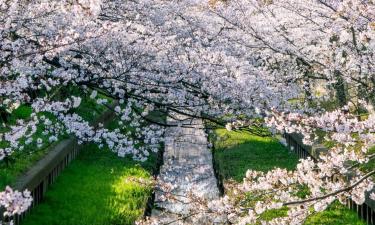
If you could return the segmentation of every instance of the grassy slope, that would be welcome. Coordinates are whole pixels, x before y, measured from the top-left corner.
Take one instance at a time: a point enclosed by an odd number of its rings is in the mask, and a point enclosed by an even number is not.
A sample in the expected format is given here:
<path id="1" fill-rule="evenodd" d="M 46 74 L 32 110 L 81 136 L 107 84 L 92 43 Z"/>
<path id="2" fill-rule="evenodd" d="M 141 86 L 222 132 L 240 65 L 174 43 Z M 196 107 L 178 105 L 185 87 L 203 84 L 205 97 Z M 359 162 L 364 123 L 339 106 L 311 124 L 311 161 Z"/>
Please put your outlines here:
<path id="1" fill-rule="evenodd" d="M 47 192 L 45 198 L 41 204 L 34 208 L 22 223 L 22 225 L 125 225 L 134 224 L 134 221 L 143 215 L 147 201 L 152 191 L 152 187 L 149 183 L 145 185 L 134 181 L 140 178 L 147 180 L 151 179 L 151 173 L 157 169 L 157 158 L 156 154 L 151 154 L 148 160 L 143 163 L 136 162 L 129 158 L 120 158 L 114 153 L 107 149 L 100 149 L 94 144 L 88 144 L 76 159 L 66 168 Z M 150 117 L 155 120 L 161 121 L 165 119 L 157 113 L 151 113 Z M 113 120 L 108 127 L 113 130 L 118 127 L 117 120 Z"/>
<path id="2" fill-rule="evenodd" d="M 308 218 L 304 225 L 358 225 L 363 225 L 367 224 L 364 221 L 360 220 L 356 213 L 355 212 L 350 210 L 345 206 L 337 202 L 334 202 L 326 211 L 320 212 Z"/>
<path id="3" fill-rule="evenodd" d="M 92 144 L 86 146 L 82 152 L 78 157 L 59 177 L 47 192 L 45 198 L 41 204 L 34 208 L 22 223 L 24 225 L 110 225 L 123 224 L 121 225 L 133 224 L 136 219 L 143 214 L 146 202 L 151 192 L 151 186 L 141 184 L 137 182 L 128 180 L 130 178 L 141 178 L 148 179 L 151 177 L 150 172 L 155 164 L 155 158 L 153 157 L 141 165 L 127 158 L 120 158 L 107 149 L 98 149 L 96 145 Z"/>
<path id="4" fill-rule="evenodd" d="M 37 161 L 41 159 L 48 151 L 52 145 L 58 142 L 52 143 L 48 143 L 48 136 L 42 134 L 44 127 L 43 125 L 38 125 L 36 133 L 33 135 L 33 139 L 41 138 L 44 143 L 42 147 L 38 148 L 36 143 L 34 142 L 28 145 L 22 150 L 16 151 L 12 154 L 11 158 L 12 162 L 8 165 L 4 162 L 0 160 L 0 190 L 6 186 L 14 182 L 17 177 L 33 165 Z M 98 105 L 92 100 L 86 98 L 81 104 L 75 111 L 78 114 L 88 121 L 92 121 L 99 117 L 106 109 L 104 106 Z M 18 119 L 29 119 L 31 112 L 31 107 L 23 105 L 13 111 L 9 119 L 9 124 L 15 124 Z M 0 143 L 0 147 L 5 147 L 5 143 Z M 61 139 L 67 138 L 67 136 L 62 136 L 58 138 Z M 53 119 L 51 115 L 46 114 L 48 118 Z"/>
<path id="5" fill-rule="evenodd" d="M 44 145 L 40 148 L 38 148 L 36 143 L 34 142 L 26 146 L 23 150 L 15 151 L 11 156 L 10 163 L 8 164 L 4 161 L 0 161 L 0 189 L 2 189 L 6 186 L 14 182 L 15 178 L 31 166 L 38 160 L 45 155 L 50 145 L 46 136 L 42 134 L 43 130 L 43 126 L 39 125 L 37 128 L 37 130 L 33 136 L 34 140 L 38 138 L 42 138 Z M 13 111 L 9 119 L 9 124 L 16 124 L 17 119 L 29 119 L 31 112 L 31 107 L 23 105 Z M 0 144 L 3 147 L 7 146 L 7 142 L 0 142 Z M 7 130 L 4 127 L 3 130 Z"/>
<path id="6" fill-rule="evenodd" d="M 224 129 L 219 129 L 215 131 L 218 138 L 215 143 L 215 161 L 216 165 L 219 169 L 221 174 L 225 180 L 232 179 L 238 182 L 242 181 L 247 169 L 266 171 L 270 170 L 277 166 L 291 170 L 296 166 L 298 160 L 295 154 L 289 152 L 275 139 L 268 137 L 261 137 L 252 135 L 247 132 L 229 132 Z"/>
<path id="7" fill-rule="evenodd" d="M 215 164 L 223 180 L 224 184 L 230 180 L 240 182 L 244 176 L 247 169 L 266 171 L 276 167 L 286 168 L 290 170 L 294 168 L 298 161 L 297 156 L 293 153 L 291 153 L 274 139 L 267 137 L 263 137 L 255 136 L 246 132 L 229 132 L 224 129 L 219 129 L 210 137 L 214 139 L 215 153 Z M 328 210 L 316 214 L 312 216 L 306 221 L 305 225 L 318 225 L 322 224 L 326 225 L 349 224 L 363 225 L 366 224 L 359 219 L 356 213 L 337 203 L 331 206 Z M 265 215 L 264 219 L 272 219 L 277 212 L 272 212 Z"/>

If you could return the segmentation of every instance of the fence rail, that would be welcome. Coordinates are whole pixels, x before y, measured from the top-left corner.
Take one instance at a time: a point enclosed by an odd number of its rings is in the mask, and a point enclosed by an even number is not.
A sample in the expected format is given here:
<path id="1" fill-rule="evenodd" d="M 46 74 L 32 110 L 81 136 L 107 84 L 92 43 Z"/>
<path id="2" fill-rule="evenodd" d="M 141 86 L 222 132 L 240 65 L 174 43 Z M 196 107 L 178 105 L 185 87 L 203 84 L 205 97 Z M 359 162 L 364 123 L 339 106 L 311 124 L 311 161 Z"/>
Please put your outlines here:
<path id="1" fill-rule="evenodd" d="M 309 157 L 315 160 L 317 160 L 322 152 L 323 153 L 328 152 L 327 148 L 320 144 L 311 146 L 304 145 L 302 141 L 303 137 L 301 134 L 294 133 L 290 134 L 285 134 L 282 136 L 286 139 L 286 144 L 289 150 L 297 154 L 300 159 L 302 158 L 305 159 Z M 364 204 L 360 205 L 356 204 L 352 199 L 348 199 L 346 204 L 349 209 L 356 211 L 358 215 L 361 219 L 365 220 L 368 225 L 375 225 L 375 201 L 369 198 L 369 192 L 366 195 L 366 200 Z"/>
<path id="2" fill-rule="evenodd" d="M 56 179 L 69 164 L 73 160 L 77 157 L 83 146 L 78 144 L 77 140 L 74 136 L 70 138 L 59 142 L 56 145 L 52 146 L 50 151 L 40 160 L 29 169 L 26 173 L 19 177 L 12 187 L 17 190 L 23 190 L 27 189 L 30 191 L 33 198 L 32 206 L 27 211 L 20 215 L 16 215 L 13 219 L 14 225 L 19 225 L 21 220 L 29 213 L 31 209 L 40 203 L 44 196 L 49 186 L 54 183 Z M 101 123 L 105 125 L 113 119 L 115 115 L 112 110 L 108 110 L 101 115 L 92 125 L 97 126 Z M 0 221 L 2 220 L 3 214 L 0 209 Z"/>

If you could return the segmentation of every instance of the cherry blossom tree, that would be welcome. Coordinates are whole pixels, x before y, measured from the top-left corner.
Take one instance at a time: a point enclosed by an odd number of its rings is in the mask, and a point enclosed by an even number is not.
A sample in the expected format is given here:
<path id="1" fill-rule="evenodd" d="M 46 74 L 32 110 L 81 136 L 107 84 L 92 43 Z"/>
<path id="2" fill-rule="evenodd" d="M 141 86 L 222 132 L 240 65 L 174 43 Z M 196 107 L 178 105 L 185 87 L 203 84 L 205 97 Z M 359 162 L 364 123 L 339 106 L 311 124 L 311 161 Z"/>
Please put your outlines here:
<path id="1" fill-rule="evenodd" d="M 275 82 L 285 84 L 299 84 L 299 88 L 289 90 L 298 92 L 295 96 L 306 99 L 293 105 L 289 102 L 277 101 L 277 108 L 267 102 L 266 106 L 255 109 L 266 114 L 266 124 L 274 131 L 292 133 L 297 132 L 303 134 L 305 144 L 312 144 L 319 139 L 319 130 L 324 132 L 323 139 L 335 143 L 331 151 L 319 158 L 317 162 L 311 159 L 301 160 L 296 171 L 290 172 L 285 170 L 277 169 L 264 173 L 249 170 L 243 183 L 238 187 L 233 187 L 235 195 L 222 199 L 222 204 L 199 204 L 196 209 L 206 213 L 229 215 L 227 219 L 234 223 L 245 224 L 254 224 L 266 210 L 287 209 L 287 215 L 264 223 L 271 224 L 301 224 L 313 212 L 323 210 L 337 198 L 344 204 L 349 197 L 358 204 L 364 204 L 366 193 L 372 191 L 373 185 L 371 177 L 375 172 L 371 170 L 366 172 L 362 168 L 374 158 L 369 148 L 374 145 L 374 116 L 371 115 L 364 119 L 358 116 L 358 106 L 363 107 L 368 112 L 373 112 L 374 74 L 374 67 L 371 63 L 374 57 L 374 4 L 370 1 L 248 1 L 228 1 L 216 4 L 208 10 L 221 19 L 220 39 L 216 42 L 230 54 L 235 55 L 237 59 L 245 57 L 252 62 L 251 66 L 257 73 L 267 77 Z M 312 84 L 314 80 L 324 82 L 328 89 L 332 88 L 339 103 L 335 111 L 327 111 L 319 105 L 333 96 L 328 93 L 322 96 L 313 96 Z M 237 121 L 225 125 L 229 131 L 250 124 L 245 121 Z M 292 94 L 285 99 L 293 100 Z M 200 200 L 196 203 L 205 202 Z"/>
<path id="2" fill-rule="evenodd" d="M 33 135 L 40 124 L 44 125 L 51 142 L 56 141 L 61 134 L 73 134 L 82 142 L 93 141 L 100 146 L 107 145 L 120 156 L 131 155 L 138 160 L 146 160 L 150 152 L 157 151 L 159 143 L 163 141 L 163 127 L 170 125 L 147 116 L 155 110 L 168 115 L 172 112 L 204 119 L 229 129 L 241 129 L 249 126 L 258 118 L 264 118 L 267 126 L 274 132 L 298 132 L 303 134 L 308 145 L 317 139 L 316 131 L 324 130 L 324 139 L 335 141 L 336 146 L 318 161 L 302 160 L 294 172 L 277 169 L 264 173 L 249 171 L 241 187 L 233 187 L 238 195 L 222 198 L 220 204 L 204 203 L 198 209 L 206 208 L 215 213 L 228 215 L 233 223 L 252 223 L 265 211 L 285 207 L 289 209 L 287 217 L 274 219 L 270 224 L 299 224 L 311 213 L 310 206 L 319 211 L 335 200 L 350 197 L 359 204 L 363 203 L 365 192 L 372 189 L 371 172 L 365 174 L 359 168 L 374 158 L 368 151 L 373 144 L 375 121 L 374 115 L 361 121 L 356 114 L 360 105 L 370 110 L 374 102 L 375 70 L 373 65 L 375 44 L 375 7 L 372 1 L 349 0 L 339 1 L 307 0 L 282 0 L 278 1 L 234 0 L 221 2 L 191 1 L 174 1 L 58 0 L 46 1 L 0 0 L 0 97 L 2 110 L 10 112 L 18 105 L 27 104 L 34 109 L 30 119 L 19 120 L 16 125 L 8 126 L 1 138 L 8 146 L 0 149 L 0 161 L 32 142 L 41 143 Z M 119 125 L 135 128 L 125 134 L 118 129 L 95 128 L 73 111 L 81 102 L 81 96 L 67 95 L 62 97 L 58 93 L 75 87 L 100 104 L 110 107 L 120 119 Z M 0 204 L 6 207 L 10 216 L 25 210 L 31 201 L 27 193 L 21 194 L 8 188 L 0 196 Z M 331 92 L 315 95 L 313 87 L 316 82 L 322 82 L 327 89 L 332 90 L 340 105 L 333 111 L 326 111 L 320 104 L 332 97 Z M 245 202 L 235 200 L 249 193 L 256 199 Z M 119 104 L 111 108 L 106 99 L 99 96 L 108 96 Z M 43 113 L 51 113 L 56 120 L 48 119 Z M 18 211 L 12 210 L 13 204 L 19 204 Z M 298 195 L 303 189 L 305 196 Z"/>

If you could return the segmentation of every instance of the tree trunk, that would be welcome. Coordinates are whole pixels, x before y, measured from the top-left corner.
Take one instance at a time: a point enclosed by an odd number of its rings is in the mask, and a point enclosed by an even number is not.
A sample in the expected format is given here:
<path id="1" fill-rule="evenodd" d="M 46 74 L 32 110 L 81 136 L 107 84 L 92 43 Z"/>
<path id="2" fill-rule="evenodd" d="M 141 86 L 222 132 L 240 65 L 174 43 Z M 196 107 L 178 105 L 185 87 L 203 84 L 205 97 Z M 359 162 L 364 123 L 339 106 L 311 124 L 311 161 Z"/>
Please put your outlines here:
<path id="1" fill-rule="evenodd" d="M 336 82 L 333 86 L 333 87 L 335 90 L 336 94 L 336 98 L 340 107 L 342 107 L 346 105 L 348 100 L 347 98 L 345 81 L 344 80 L 341 75 L 339 71 L 335 71 L 335 74 Z"/>

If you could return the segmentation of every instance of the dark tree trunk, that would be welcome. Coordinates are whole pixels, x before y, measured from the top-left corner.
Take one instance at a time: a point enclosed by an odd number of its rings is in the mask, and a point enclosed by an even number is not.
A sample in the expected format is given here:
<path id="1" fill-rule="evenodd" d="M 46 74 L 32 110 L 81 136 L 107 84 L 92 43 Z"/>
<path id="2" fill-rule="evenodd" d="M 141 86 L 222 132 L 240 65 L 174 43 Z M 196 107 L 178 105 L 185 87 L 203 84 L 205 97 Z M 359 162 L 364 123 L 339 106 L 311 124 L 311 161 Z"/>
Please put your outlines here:
<path id="1" fill-rule="evenodd" d="M 304 79 L 304 92 L 306 99 L 309 104 L 312 102 L 312 92 L 311 87 L 310 80 L 308 76 L 305 76 Z"/>
<path id="2" fill-rule="evenodd" d="M 333 86 L 333 87 L 335 90 L 336 94 L 336 98 L 340 107 L 342 107 L 346 105 L 348 100 L 347 98 L 346 87 L 345 82 L 341 75 L 339 71 L 336 71 L 335 74 L 336 82 Z"/>

